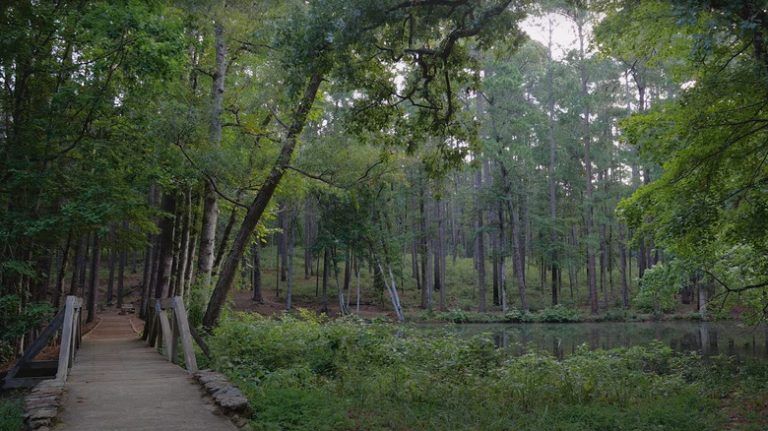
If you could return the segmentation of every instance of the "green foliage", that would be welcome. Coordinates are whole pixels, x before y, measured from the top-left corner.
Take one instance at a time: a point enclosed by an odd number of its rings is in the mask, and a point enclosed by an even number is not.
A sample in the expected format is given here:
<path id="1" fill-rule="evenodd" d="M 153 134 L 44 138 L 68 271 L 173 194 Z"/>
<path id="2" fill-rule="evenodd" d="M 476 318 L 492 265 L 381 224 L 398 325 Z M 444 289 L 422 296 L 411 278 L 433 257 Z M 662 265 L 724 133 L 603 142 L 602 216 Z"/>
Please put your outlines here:
<path id="1" fill-rule="evenodd" d="M 673 311 L 676 305 L 676 295 L 679 291 L 684 281 L 687 274 L 683 271 L 679 264 L 671 263 L 673 264 L 659 264 L 647 270 L 641 280 L 640 288 L 637 294 L 633 299 L 634 306 L 641 312 L 651 312 L 656 313 L 669 312 Z"/>
<path id="2" fill-rule="evenodd" d="M 706 388 L 717 373 L 705 369 L 722 365 L 706 365 L 698 357 L 677 355 L 661 344 L 609 351 L 581 351 L 561 361 L 535 352 L 514 358 L 511 351 L 496 348 L 492 340 L 483 335 L 467 339 L 448 333 L 420 333 L 404 327 L 345 321 L 319 323 L 316 319 L 302 320 L 284 316 L 281 321 L 239 314 L 218 327 L 210 341 L 216 356 L 215 366 L 236 380 L 249 398 L 256 413 L 253 424 L 256 429 L 308 430 L 397 429 L 571 430 L 718 430 L 722 419 L 714 398 Z M 732 363 L 725 362 L 730 368 L 719 373 L 732 372 Z"/>
<path id="3" fill-rule="evenodd" d="M 21 431 L 24 429 L 23 412 L 23 404 L 21 398 L 10 398 L 3 396 L 5 397 L 0 397 L 0 431 Z"/>
<path id="4" fill-rule="evenodd" d="M 21 300 L 17 295 L 0 295 L 0 333 L 0 364 L 13 357 L 13 353 L 14 341 L 28 331 L 52 316 L 53 310 L 49 303 L 37 303 L 27 304 L 23 308 Z"/>
<path id="5" fill-rule="evenodd" d="M 536 317 L 537 321 L 544 322 L 581 322 L 582 317 L 578 310 L 559 304 L 554 306 L 543 309 L 538 312 Z"/>

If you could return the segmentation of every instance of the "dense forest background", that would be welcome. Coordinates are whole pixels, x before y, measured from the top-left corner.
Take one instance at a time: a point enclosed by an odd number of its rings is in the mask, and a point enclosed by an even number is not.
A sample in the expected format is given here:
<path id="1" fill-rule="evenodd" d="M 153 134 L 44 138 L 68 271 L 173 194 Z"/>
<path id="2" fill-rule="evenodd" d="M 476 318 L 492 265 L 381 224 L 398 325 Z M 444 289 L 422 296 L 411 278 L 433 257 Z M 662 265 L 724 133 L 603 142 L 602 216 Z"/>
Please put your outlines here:
<path id="1" fill-rule="evenodd" d="M 536 311 L 601 315 L 621 309 L 644 314 L 690 313 L 707 318 L 734 312 L 751 319 L 762 319 L 766 311 L 768 253 L 767 144 L 768 14 L 761 2 L 743 0 L 601 1 L 323 1 L 131 2 L 4 2 L 0 9 L 0 337 L 3 360 L 21 351 L 37 325 L 71 293 L 86 298 L 89 321 L 100 307 L 135 302 L 142 315 L 153 298 L 183 295 L 196 325 L 213 328 L 229 300 L 234 309 L 274 313 L 300 306 L 340 315 L 355 313 L 403 320 L 410 315 L 477 312 L 517 321 Z"/>

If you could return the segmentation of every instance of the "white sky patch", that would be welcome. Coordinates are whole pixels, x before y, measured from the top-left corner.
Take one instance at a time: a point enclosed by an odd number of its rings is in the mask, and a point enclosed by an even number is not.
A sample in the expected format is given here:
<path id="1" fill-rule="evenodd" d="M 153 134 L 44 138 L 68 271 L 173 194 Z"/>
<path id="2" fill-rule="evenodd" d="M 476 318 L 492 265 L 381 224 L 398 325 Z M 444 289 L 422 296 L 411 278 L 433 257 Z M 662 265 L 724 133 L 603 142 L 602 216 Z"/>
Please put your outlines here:
<path id="1" fill-rule="evenodd" d="M 556 60 L 561 60 L 567 52 L 578 47 L 577 40 L 576 28 L 574 24 L 570 19 L 558 14 L 549 13 L 541 16 L 533 15 L 529 15 L 520 25 L 521 29 L 533 40 L 547 46 L 549 42 L 549 37 L 550 25 L 552 30 L 552 44 L 553 58 Z"/>
<path id="2" fill-rule="evenodd" d="M 547 13 L 542 15 L 529 15 L 521 22 L 520 27 L 531 39 L 542 44 L 546 47 L 549 42 L 550 27 L 552 31 L 552 54 L 554 60 L 562 60 L 568 52 L 579 48 L 578 41 L 577 27 L 572 19 L 562 14 L 554 13 Z M 589 54 L 592 37 L 592 25 L 588 23 L 584 26 L 585 40 L 585 51 Z"/>
<path id="3" fill-rule="evenodd" d="M 681 85 L 682 90 L 683 89 L 686 90 L 695 86 L 696 85 L 696 81 L 694 80 L 690 80 L 685 82 Z"/>

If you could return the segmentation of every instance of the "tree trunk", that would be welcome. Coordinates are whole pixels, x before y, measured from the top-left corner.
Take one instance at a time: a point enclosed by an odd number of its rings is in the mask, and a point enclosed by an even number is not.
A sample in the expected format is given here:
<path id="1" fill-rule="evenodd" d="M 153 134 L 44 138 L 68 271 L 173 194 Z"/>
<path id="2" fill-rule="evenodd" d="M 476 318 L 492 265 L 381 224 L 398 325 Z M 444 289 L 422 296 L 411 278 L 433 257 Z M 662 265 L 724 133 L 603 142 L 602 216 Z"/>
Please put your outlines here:
<path id="1" fill-rule="evenodd" d="M 64 248 L 63 248 L 59 265 L 53 300 L 54 307 L 59 309 L 61 297 L 63 293 L 63 282 L 68 264 L 68 259 L 70 251 L 72 235 L 70 230 L 67 235 L 67 237 Z"/>
<path id="2" fill-rule="evenodd" d="M 593 314 L 598 314 L 599 308 L 596 281 L 596 268 L 594 251 L 590 243 L 593 233 L 593 177 L 591 156 L 590 111 L 588 100 L 588 77 L 586 65 L 584 25 L 586 24 L 581 16 L 576 20 L 579 45 L 579 69 L 581 85 L 580 96 L 583 104 L 582 137 L 584 144 L 584 159 L 586 183 L 585 222 L 587 240 L 585 246 L 587 257 L 587 275 L 590 298 L 590 309 Z M 582 11 L 579 13 L 587 13 Z"/>
<path id="3" fill-rule="evenodd" d="M 484 226 L 482 205 L 478 196 L 482 188 L 482 179 L 483 181 L 482 167 L 479 167 L 475 177 L 475 190 L 476 196 L 475 200 L 476 212 L 476 239 L 475 243 L 476 251 L 477 276 L 478 290 L 478 312 L 486 312 L 486 291 L 485 268 Z"/>
<path id="4" fill-rule="evenodd" d="M 185 283 L 187 259 L 187 255 L 189 247 L 190 236 L 191 214 L 192 207 L 191 196 L 191 190 L 187 190 L 184 194 L 184 203 L 181 214 L 182 222 L 180 232 L 181 237 L 179 241 L 180 247 L 178 258 L 176 280 L 174 288 L 174 295 L 184 297 L 185 291 Z"/>
<path id="5" fill-rule="evenodd" d="M 326 313 L 329 311 L 328 304 L 328 299 L 327 290 L 329 278 L 330 263 L 329 262 L 329 251 L 326 246 L 323 250 L 323 263 L 322 286 L 322 298 L 321 296 L 322 305 L 321 312 Z"/>
<path id="6" fill-rule="evenodd" d="M 428 215 L 426 209 L 426 186 L 422 178 L 420 182 L 419 210 L 420 222 L 420 244 L 421 266 L 421 307 L 425 309 L 431 309 L 431 292 L 432 286 L 430 282 L 431 274 L 431 262 L 429 250 L 429 241 L 427 229 L 428 223 Z"/>
<path id="7" fill-rule="evenodd" d="M 106 306 L 112 306 L 112 302 L 114 298 L 114 291 L 115 271 L 116 267 L 117 255 L 115 251 L 116 242 L 114 234 L 114 227 L 111 227 L 110 230 L 109 239 L 111 244 L 109 246 L 108 269 L 108 283 L 106 299 Z"/>
<path id="8" fill-rule="evenodd" d="M 216 323 L 227 295 L 232 286 L 236 269 L 245 247 L 287 168 L 294 150 L 298 136 L 304 128 L 309 110 L 313 104 L 322 79 L 321 74 L 313 74 L 310 79 L 298 107 L 294 113 L 292 122 L 282 144 L 281 152 L 254 200 L 250 205 L 235 239 L 228 257 L 224 264 L 208 305 L 203 322 L 204 326 L 210 330 Z"/>
<path id="9" fill-rule="evenodd" d="M 251 247 L 253 271 L 252 282 L 252 288 L 253 292 L 252 299 L 255 302 L 259 303 L 263 303 L 262 288 L 261 272 L 260 251 L 260 246 L 257 240 Z"/>
<path id="10" fill-rule="evenodd" d="M 619 243 L 620 265 L 620 276 L 622 291 L 622 303 L 625 308 L 629 308 L 629 290 L 627 276 L 627 252 L 624 235 L 624 229 L 619 225 Z"/>
<path id="11" fill-rule="evenodd" d="M 157 282 L 155 290 L 155 298 L 165 298 L 170 296 L 170 286 L 171 272 L 173 263 L 174 225 L 174 217 L 176 205 L 176 198 L 174 193 L 164 193 L 162 200 L 162 210 L 166 213 L 160 222 L 160 242 L 159 246 L 160 252 L 160 259 L 157 274 Z"/>
<path id="12" fill-rule="evenodd" d="M 445 266 L 445 222 L 443 209 L 444 205 L 444 201 L 434 201 L 435 218 L 437 225 L 437 235 L 434 248 L 434 289 L 439 292 L 439 306 L 440 310 L 445 310 L 445 280 L 444 276 Z"/>
<path id="13" fill-rule="evenodd" d="M 280 281 L 287 281 L 288 252 L 288 225 L 290 222 L 286 213 L 288 211 L 286 207 L 282 202 L 278 206 L 277 224 L 280 230 L 277 235 L 278 267 L 280 277 Z"/>
<path id="14" fill-rule="evenodd" d="M 292 222 L 290 219 L 293 217 L 286 217 L 288 220 L 287 230 L 284 235 L 286 238 L 286 254 L 287 258 L 286 265 L 287 269 L 286 280 L 287 284 L 286 295 L 286 310 L 291 310 L 292 306 L 293 280 L 293 251 L 294 243 Z"/>
<path id="15" fill-rule="evenodd" d="M 525 278 L 524 267 L 525 263 L 523 253 L 523 246 L 521 243 L 521 232 L 519 212 L 518 208 L 510 203 L 512 244 L 513 246 L 513 271 L 516 278 L 520 300 L 520 306 L 523 311 L 528 311 L 529 307 L 527 296 L 527 287 Z"/>
<path id="16" fill-rule="evenodd" d="M 211 95 L 211 107 L 209 131 L 209 141 L 213 149 L 217 149 L 221 146 L 222 132 L 222 124 L 223 100 L 225 88 L 226 62 L 226 50 L 223 25 L 217 21 L 214 28 L 215 64 Z M 217 195 L 210 178 L 206 183 L 203 215 L 198 266 L 198 276 L 201 281 L 201 285 L 206 288 L 210 286 L 214 260 L 215 241 L 218 216 Z"/>
<path id="17" fill-rule="evenodd" d="M 140 317 L 145 319 L 147 314 L 147 310 L 150 294 L 150 280 L 152 276 L 152 266 L 154 258 L 153 236 L 149 233 L 147 236 L 147 246 L 145 247 L 144 264 L 142 280 L 142 291 L 141 302 Z M 110 255 L 114 257 L 114 252 Z M 107 305 L 111 305 L 111 303 Z"/>
<path id="18" fill-rule="evenodd" d="M 69 292 L 68 295 L 76 295 L 84 288 L 87 251 L 87 244 L 88 234 L 81 234 L 78 240 L 78 243 L 75 252 L 75 265 L 73 269 Z"/>
<path id="19" fill-rule="evenodd" d="M 93 239 L 91 265 L 91 271 L 89 283 L 89 287 L 87 301 L 87 314 L 86 323 L 90 323 L 94 320 L 96 311 L 95 307 L 97 300 L 99 285 L 100 253 L 101 253 L 99 236 L 97 232 L 94 232 Z"/>
<path id="20" fill-rule="evenodd" d="M 550 238 L 551 288 L 552 290 L 551 297 L 552 305 L 558 304 L 558 273 L 557 232 L 556 228 L 557 224 L 557 202 L 555 174 L 556 165 L 557 145 L 555 137 L 555 101 L 553 83 L 553 69 L 552 46 L 553 22 L 550 18 L 549 25 L 549 37 L 547 51 L 547 69 L 546 73 L 548 108 L 548 113 L 547 117 L 548 123 L 549 157 L 548 174 L 548 190 L 549 206 L 550 230 L 549 234 Z"/>

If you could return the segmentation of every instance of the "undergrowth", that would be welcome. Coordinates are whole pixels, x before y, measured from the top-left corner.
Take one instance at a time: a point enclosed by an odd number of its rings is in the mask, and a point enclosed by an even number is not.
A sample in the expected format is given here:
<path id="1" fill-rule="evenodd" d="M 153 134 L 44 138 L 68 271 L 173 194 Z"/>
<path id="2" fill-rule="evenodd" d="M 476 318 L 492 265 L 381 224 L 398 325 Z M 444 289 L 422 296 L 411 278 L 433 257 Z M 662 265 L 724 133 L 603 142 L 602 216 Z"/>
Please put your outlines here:
<path id="1" fill-rule="evenodd" d="M 701 431 L 722 429 L 723 415 L 717 404 L 737 367 L 729 361 L 704 361 L 696 355 L 679 355 L 661 344 L 606 351 L 589 351 L 585 347 L 562 361 L 538 352 L 516 357 L 509 350 L 496 348 L 493 340 L 483 335 L 465 339 L 448 332 L 439 336 L 427 336 L 406 327 L 364 323 L 350 318 L 329 322 L 304 311 L 298 318 L 287 315 L 278 320 L 243 314 L 231 316 L 219 326 L 209 341 L 215 354 L 213 365 L 238 383 L 250 399 L 256 417 L 252 425 L 257 430 L 579 430 L 650 430 Z M 557 312 L 556 318 L 570 318 L 570 314 Z"/>

